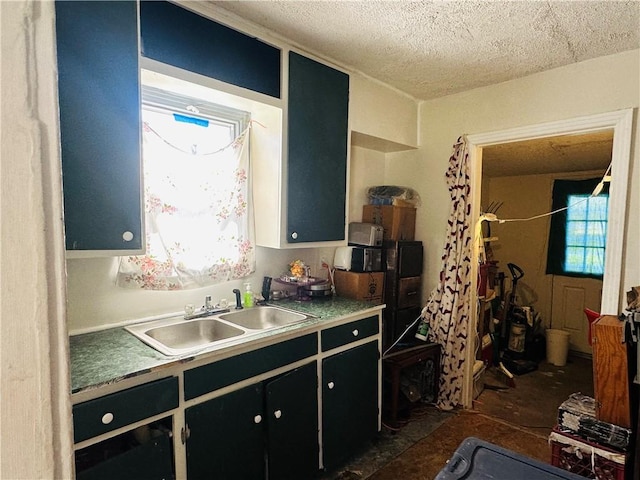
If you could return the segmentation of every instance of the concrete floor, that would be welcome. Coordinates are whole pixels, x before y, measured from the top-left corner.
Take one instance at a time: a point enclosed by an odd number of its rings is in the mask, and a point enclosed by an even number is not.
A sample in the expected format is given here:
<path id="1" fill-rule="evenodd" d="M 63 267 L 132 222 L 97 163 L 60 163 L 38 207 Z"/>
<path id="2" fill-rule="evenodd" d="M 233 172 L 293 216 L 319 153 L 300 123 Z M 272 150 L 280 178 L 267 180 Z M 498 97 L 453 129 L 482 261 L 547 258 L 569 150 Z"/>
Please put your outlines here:
<path id="1" fill-rule="evenodd" d="M 592 365 L 591 359 L 570 355 L 566 367 L 557 367 L 542 361 L 536 371 L 515 377 L 515 388 L 506 388 L 500 377 L 488 371 L 485 378 L 486 387 L 474 403 L 474 411 L 483 414 L 540 436 L 547 436 L 556 423 L 558 406 L 572 393 L 579 392 L 593 397 Z M 411 412 L 407 424 L 395 432 L 385 427 L 371 447 L 355 457 L 346 465 L 334 472 L 328 472 L 322 476 L 322 480 L 356 479 L 367 479 L 415 444 L 429 435 L 457 412 L 442 412 L 435 408 L 418 404 Z M 402 472 L 398 472 L 396 478 L 402 478 Z"/>

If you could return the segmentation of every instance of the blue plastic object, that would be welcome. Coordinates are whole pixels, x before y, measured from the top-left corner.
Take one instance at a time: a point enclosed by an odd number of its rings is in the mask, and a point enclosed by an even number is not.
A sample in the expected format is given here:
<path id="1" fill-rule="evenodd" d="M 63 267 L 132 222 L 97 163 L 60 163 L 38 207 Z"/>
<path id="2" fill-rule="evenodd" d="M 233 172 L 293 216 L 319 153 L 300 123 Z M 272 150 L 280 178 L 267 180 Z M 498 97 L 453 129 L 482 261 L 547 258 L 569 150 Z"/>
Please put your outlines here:
<path id="1" fill-rule="evenodd" d="M 583 480 L 585 478 L 572 473 L 492 444 L 474 437 L 468 437 L 461 444 L 442 470 L 441 470 L 434 480 L 486 480 L 490 479 L 497 480 Z"/>

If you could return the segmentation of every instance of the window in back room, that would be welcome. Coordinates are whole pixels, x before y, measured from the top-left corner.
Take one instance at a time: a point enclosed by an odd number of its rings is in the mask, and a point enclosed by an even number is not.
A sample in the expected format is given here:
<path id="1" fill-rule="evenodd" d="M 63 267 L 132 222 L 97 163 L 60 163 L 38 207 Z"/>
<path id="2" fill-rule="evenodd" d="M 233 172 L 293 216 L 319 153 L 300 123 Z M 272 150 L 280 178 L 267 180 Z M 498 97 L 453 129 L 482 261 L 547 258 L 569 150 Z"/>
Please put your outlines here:
<path id="1" fill-rule="evenodd" d="M 609 197 L 607 187 L 596 196 L 592 194 L 600 181 L 600 178 L 585 180 L 555 180 L 553 191 L 553 210 L 567 208 L 551 218 L 547 264 L 547 273 L 566 276 L 602 278 L 604 269 Z"/>

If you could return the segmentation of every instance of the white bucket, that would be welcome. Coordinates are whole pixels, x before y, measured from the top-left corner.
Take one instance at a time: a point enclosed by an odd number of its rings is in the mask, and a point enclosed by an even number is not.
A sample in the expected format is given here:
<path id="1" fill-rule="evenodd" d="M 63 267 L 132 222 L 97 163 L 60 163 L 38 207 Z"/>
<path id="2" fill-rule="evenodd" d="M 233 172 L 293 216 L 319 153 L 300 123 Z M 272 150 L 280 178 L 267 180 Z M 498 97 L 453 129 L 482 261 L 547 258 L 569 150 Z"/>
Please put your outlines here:
<path id="1" fill-rule="evenodd" d="M 556 366 L 564 366 L 566 365 L 569 348 L 570 333 L 566 331 L 557 329 L 546 329 L 546 353 L 548 362 Z"/>

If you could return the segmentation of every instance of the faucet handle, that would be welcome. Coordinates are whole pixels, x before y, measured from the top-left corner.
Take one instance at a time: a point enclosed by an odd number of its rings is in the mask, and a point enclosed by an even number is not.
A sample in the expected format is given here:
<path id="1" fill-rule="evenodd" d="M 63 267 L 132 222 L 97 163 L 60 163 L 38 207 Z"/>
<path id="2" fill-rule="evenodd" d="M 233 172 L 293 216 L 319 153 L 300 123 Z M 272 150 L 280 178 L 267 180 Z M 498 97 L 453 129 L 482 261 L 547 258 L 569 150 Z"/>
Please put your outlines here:
<path id="1" fill-rule="evenodd" d="M 212 302 L 212 297 L 211 295 L 207 295 L 205 298 L 205 309 L 207 310 L 211 310 L 215 307 L 214 306 Z"/>

